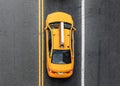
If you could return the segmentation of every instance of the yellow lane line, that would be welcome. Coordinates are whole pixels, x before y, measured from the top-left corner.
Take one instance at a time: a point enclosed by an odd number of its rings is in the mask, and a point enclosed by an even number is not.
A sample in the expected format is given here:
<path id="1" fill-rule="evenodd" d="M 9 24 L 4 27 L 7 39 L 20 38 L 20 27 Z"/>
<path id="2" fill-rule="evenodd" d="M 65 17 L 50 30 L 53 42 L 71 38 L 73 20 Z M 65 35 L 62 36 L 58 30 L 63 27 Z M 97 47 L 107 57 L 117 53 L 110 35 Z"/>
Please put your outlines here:
<path id="1" fill-rule="evenodd" d="M 40 44 L 41 46 L 40 37 L 41 39 L 40 34 L 40 28 L 41 24 L 40 15 L 41 17 L 40 10 L 40 0 L 38 0 L 38 86 L 42 85 L 41 84 L 41 80 L 40 77 L 41 73 L 41 69 L 40 65 L 41 61 L 40 57 L 41 55 L 41 47 Z"/>
<path id="2" fill-rule="evenodd" d="M 42 0 L 42 86 L 44 86 L 44 0 Z"/>
<path id="3" fill-rule="evenodd" d="M 44 86 L 44 0 L 38 0 L 38 86 Z M 42 1 L 42 5 L 41 7 L 41 3 Z M 41 17 L 42 15 L 42 19 L 41 21 Z M 42 26 L 41 28 L 41 24 L 42 22 Z M 42 10 L 41 8 L 42 6 Z M 42 30 L 42 34 L 41 32 Z M 42 47 L 41 46 L 42 43 Z M 42 48 L 42 50 L 40 49 Z M 42 39 L 42 42 L 41 41 Z"/>

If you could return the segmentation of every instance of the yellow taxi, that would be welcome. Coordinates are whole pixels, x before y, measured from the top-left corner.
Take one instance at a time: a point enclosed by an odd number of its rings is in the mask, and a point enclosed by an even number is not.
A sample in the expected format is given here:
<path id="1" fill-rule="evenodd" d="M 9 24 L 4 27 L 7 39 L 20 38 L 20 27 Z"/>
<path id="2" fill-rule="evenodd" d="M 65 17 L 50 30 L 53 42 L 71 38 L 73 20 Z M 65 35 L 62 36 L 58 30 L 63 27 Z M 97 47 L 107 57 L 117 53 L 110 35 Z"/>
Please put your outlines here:
<path id="1" fill-rule="evenodd" d="M 73 74 L 74 62 L 74 32 L 76 29 L 74 27 L 73 20 L 71 16 L 71 15 L 68 14 L 64 12 L 54 12 L 52 13 L 47 16 L 46 23 L 45 31 L 46 37 L 46 55 L 47 71 L 48 75 L 53 78 L 68 78 Z"/>

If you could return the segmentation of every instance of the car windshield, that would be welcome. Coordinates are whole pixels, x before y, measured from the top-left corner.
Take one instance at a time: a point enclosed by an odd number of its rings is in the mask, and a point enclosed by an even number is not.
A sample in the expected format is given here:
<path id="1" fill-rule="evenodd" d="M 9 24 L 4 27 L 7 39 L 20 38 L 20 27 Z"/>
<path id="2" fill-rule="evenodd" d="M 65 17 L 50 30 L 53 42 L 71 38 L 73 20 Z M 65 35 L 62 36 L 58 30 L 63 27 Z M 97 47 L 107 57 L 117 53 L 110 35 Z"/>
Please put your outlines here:
<path id="1" fill-rule="evenodd" d="M 53 22 L 55 23 L 50 23 L 50 27 L 53 28 L 59 28 L 60 26 L 60 22 Z"/>
<path id="2" fill-rule="evenodd" d="M 64 24 L 64 28 L 69 29 L 71 29 L 71 24 L 65 22 Z"/>
<path id="3" fill-rule="evenodd" d="M 53 22 L 55 23 L 50 23 L 50 27 L 53 28 L 60 28 L 60 22 Z M 66 22 L 64 22 L 64 28 L 67 29 L 71 29 L 71 24 Z"/>
<path id="4" fill-rule="evenodd" d="M 52 59 L 52 63 L 59 64 L 67 64 L 71 63 L 71 57 L 70 50 L 53 50 Z"/>

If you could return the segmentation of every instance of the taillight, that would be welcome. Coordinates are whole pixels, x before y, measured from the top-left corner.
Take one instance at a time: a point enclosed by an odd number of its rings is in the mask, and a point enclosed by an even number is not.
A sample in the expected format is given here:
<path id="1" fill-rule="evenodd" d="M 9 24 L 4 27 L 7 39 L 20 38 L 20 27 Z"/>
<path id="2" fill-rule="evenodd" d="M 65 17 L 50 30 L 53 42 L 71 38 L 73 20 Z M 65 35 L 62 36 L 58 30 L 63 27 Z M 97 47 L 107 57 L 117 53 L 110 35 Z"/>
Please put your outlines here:
<path id="1" fill-rule="evenodd" d="M 52 73 L 57 73 L 55 72 L 51 70 Z"/>
<path id="2" fill-rule="evenodd" d="M 57 72 L 50 70 L 52 69 L 48 69 L 48 71 L 52 73 L 56 73 Z"/>
<path id="3" fill-rule="evenodd" d="M 70 70 L 70 71 L 65 72 L 68 73 L 69 73 L 73 71 L 74 70 Z"/>

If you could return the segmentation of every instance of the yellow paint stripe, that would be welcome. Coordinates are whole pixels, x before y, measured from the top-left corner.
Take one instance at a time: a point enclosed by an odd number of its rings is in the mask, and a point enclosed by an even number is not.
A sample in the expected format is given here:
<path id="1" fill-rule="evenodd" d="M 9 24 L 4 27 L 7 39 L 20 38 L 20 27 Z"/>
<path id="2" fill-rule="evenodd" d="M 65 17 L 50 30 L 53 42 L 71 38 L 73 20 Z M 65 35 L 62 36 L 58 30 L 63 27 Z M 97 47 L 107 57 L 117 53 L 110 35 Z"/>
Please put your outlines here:
<path id="1" fill-rule="evenodd" d="M 42 86 L 44 86 L 44 0 L 42 0 Z"/>
<path id="2" fill-rule="evenodd" d="M 38 86 L 41 86 L 41 77 L 40 79 L 41 71 L 41 66 L 40 68 L 41 60 L 40 58 L 41 54 L 41 47 L 40 44 L 41 46 L 40 37 L 41 39 L 40 32 L 41 22 L 40 18 L 41 14 L 40 15 L 41 11 L 40 8 L 41 10 L 40 1 L 41 0 L 38 0 Z"/>
<path id="3" fill-rule="evenodd" d="M 38 86 L 44 86 L 44 1 L 42 0 L 42 6 L 41 6 L 41 0 L 38 0 Z M 41 47 L 41 41 L 40 41 L 41 39 L 40 38 L 42 38 L 42 47 Z M 41 36 L 41 31 L 42 31 L 42 36 Z M 41 11 L 41 7 L 42 7 L 42 11 Z M 41 20 L 41 16 L 42 16 L 42 20 Z M 42 23 L 42 27 L 41 27 L 41 23 Z M 42 15 L 41 15 L 41 12 L 42 12 Z M 41 48 L 43 49 L 41 50 Z M 41 22 L 41 21 L 43 21 Z M 43 62 L 41 63 L 41 62 Z M 42 53 L 41 53 L 42 52 Z M 42 65 L 42 66 L 41 66 Z M 41 67 L 42 67 L 42 68 Z"/>

